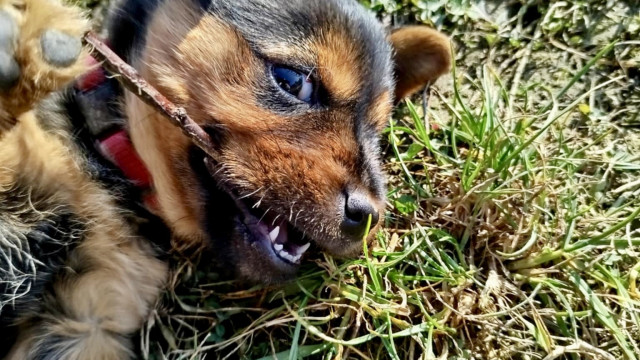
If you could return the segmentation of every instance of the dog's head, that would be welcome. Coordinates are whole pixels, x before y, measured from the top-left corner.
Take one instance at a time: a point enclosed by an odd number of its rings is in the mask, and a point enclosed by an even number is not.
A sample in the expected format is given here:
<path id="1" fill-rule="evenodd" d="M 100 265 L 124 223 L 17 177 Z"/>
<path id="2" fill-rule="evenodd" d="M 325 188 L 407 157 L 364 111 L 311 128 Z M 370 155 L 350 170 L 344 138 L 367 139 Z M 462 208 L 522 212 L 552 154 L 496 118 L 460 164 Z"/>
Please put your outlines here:
<path id="1" fill-rule="evenodd" d="M 336 256 L 353 256 L 360 251 L 369 218 L 375 231 L 385 205 L 385 183 L 380 164 L 379 134 L 388 120 L 394 101 L 442 75 L 449 67 L 449 47 L 446 38 L 424 27 L 406 28 L 387 35 L 373 17 L 351 0 L 268 0 L 206 1 L 187 0 L 183 1 L 128 1 L 123 9 L 136 21 L 114 22 L 112 42 L 116 48 L 126 43 L 129 59 L 149 81 L 190 114 L 214 138 L 219 156 L 210 158 L 197 148 L 176 128 L 132 95 L 127 97 L 126 107 L 133 144 L 150 170 L 163 218 L 183 242 L 209 242 L 221 260 L 246 279 L 270 282 L 292 277 L 309 243 Z"/>

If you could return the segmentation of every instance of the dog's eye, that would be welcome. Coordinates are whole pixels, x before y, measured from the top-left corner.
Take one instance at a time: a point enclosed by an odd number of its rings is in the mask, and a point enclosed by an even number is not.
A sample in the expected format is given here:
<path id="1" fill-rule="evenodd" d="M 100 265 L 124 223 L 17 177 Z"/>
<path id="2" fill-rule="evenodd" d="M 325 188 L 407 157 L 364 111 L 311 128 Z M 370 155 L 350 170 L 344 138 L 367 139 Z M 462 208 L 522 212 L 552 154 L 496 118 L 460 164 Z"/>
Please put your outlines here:
<path id="1" fill-rule="evenodd" d="M 310 75 L 306 75 L 303 73 L 289 68 L 274 66 L 272 69 L 272 73 L 275 80 L 279 87 L 288 93 L 300 100 L 308 103 L 312 103 L 314 92 L 314 84 Z"/>

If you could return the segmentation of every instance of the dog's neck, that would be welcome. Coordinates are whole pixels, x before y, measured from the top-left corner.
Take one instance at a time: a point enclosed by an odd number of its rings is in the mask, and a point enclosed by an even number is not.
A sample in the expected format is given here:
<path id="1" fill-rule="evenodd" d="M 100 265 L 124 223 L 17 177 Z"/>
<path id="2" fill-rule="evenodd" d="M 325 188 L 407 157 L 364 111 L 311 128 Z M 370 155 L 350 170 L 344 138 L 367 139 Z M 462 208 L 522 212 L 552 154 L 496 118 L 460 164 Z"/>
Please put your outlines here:
<path id="1" fill-rule="evenodd" d="M 116 105 L 119 101 L 121 89 L 116 80 L 108 77 L 102 67 L 93 65 L 93 69 L 77 81 L 75 85 L 77 101 L 85 119 L 85 124 L 94 139 L 95 146 L 102 156 L 119 168 L 123 175 L 142 191 L 144 197 L 143 201 L 146 207 L 154 213 L 157 208 L 155 194 L 152 188 L 152 180 L 148 170 L 140 158 L 132 143 L 126 130 L 126 122 L 122 111 Z M 91 58 L 92 63 L 98 63 Z"/>

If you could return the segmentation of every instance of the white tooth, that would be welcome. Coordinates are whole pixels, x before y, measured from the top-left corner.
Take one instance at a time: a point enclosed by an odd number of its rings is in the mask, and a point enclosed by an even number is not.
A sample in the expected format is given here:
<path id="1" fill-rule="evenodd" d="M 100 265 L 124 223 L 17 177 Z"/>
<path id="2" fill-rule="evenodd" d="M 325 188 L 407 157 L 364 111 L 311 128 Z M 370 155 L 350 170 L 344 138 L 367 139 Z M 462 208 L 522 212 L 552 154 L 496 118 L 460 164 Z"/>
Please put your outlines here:
<path id="1" fill-rule="evenodd" d="M 279 252 L 280 257 L 284 258 L 285 259 L 293 262 L 294 257 L 290 254 L 284 250 L 283 250 Z"/>
<path id="2" fill-rule="evenodd" d="M 309 248 L 310 247 L 310 243 L 308 243 L 304 245 L 300 247 L 299 246 L 297 253 L 300 255 L 304 254 Z"/>
<path id="3" fill-rule="evenodd" d="M 280 228 L 280 226 L 276 226 L 269 234 L 271 241 L 275 241 L 279 234 Z"/>
<path id="4" fill-rule="evenodd" d="M 292 258 L 294 259 L 292 260 L 295 264 L 296 263 L 300 260 L 301 256 L 302 255 L 298 255 Z"/>
<path id="5" fill-rule="evenodd" d="M 274 244 L 274 246 L 273 246 L 276 251 L 279 252 L 282 250 L 283 250 L 283 245 L 281 244 Z"/>

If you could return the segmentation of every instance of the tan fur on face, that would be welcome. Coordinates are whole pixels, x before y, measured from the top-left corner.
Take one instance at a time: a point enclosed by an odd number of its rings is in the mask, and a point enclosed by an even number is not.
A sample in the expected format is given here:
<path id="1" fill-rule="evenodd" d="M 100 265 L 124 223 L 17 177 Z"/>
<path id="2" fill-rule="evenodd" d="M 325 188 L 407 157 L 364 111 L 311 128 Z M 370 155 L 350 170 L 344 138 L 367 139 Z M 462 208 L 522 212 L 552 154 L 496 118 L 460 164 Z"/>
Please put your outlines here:
<path id="1" fill-rule="evenodd" d="M 369 116 L 377 126 L 377 130 L 381 131 L 388 125 L 390 117 L 391 112 L 393 108 L 393 104 L 391 95 L 389 91 L 381 94 L 376 97 L 374 101 L 370 104 L 369 109 Z"/>
<path id="2" fill-rule="evenodd" d="M 226 42 L 219 44 L 206 37 L 205 29 L 218 39 L 234 40 L 235 36 L 229 28 L 211 18 L 200 19 L 201 14 L 194 8 L 182 2 L 168 2 L 158 12 L 150 26 L 150 36 L 147 40 L 147 48 L 140 61 L 142 74 L 168 96 L 182 105 L 204 99 L 193 99 L 194 96 L 205 98 L 215 91 L 215 86 L 211 86 L 204 73 L 218 81 L 212 63 L 217 65 L 220 58 L 230 66 L 238 63 L 243 54 L 230 51 L 230 49 L 241 49 L 238 44 Z M 203 214 L 198 212 L 203 205 L 197 195 L 197 181 L 187 165 L 186 150 L 190 143 L 186 137 L 152 109 L 131 94 L 127 94 L 127 110 L 132 141 L 151 173 L 163 217 L 176 233 L 178 237 L 197 244 L 206 236 L 199 225 Z M 199 120 L 208 118 L 210 110 L 199 106 L 188 109 L 192 118 Z M 224 96 L 233 96 L 230 90 L 222 95 L 221 104 L 234 102 L 224 100 Z M 233 54 L 239 58 L 226 59 L 227 54 Z M 192 28 L 193 24 L 200 23 L 200 27 Z"/>
<path id="3" fill-rule="evenodd" d="M 350 241 L 339 228 L 344 216 L 341 204 L 346 189 L 361 189 L 382 212 L 384 200 L 372 194 L 362 173 L 362 158 L 356 121 L 366 128 L 380 129 L 386 125 L 391 108 L 391 89 L 386 85 L 365 87 L 365 80 L 376 81 L 367 68 L 365 49 L 357 44 L 344 28 L 324 29 L 311 38 L 284 44 L 282 40 L 261 43 L 258 58 L 239 31 L 210 13 L 201 10 L 194 1 L 162 3 L 150 22 L 144 49 L 136 65 L 144 76 L 171 99 L 185 108 L 196 122 L 205 125 L 214 125 L 224 131 L 218 181 L 237 191 L 240 197 L 251 193 L 266 210 L 288 217 L 320 246 L 334 253 L 353 254 L 358 245 L 344 245 Z M 188 152 L 191 145 L 182 134 L 136 98 L 128 96 L 127 111 L 134 145 L 151 172 L 158 195 L 162 215 L 179 237 L 197 246 L 209 236 L 203 228 L 207 216 L 200 182 L 188 165 Z M 396 48 L 398 96 L 403 96 L 441 75 L 448 66 L 448 41 L 436 31 L 420 29 L 398 30 L 389 39 Z M 257 93 L 265 88 L 260 82 L 269 76 L 268 64 L 291 63 L 311 65 L 329 96 L 327 108 L 294 115 L 268 109 Z M 377 158 L 378 148 L 365 148 L 371 158 Z M 356 114 L 356 108 L 366 98 L 362 114 Z M 415 59 L 418 71 L 412 72 L 411 61 Z"/>
<path id="4" fill-rule="evenodd" d="M 244 39 L 225 23 L 185 2 L 168 2 L 160 8 L 150 24 L 146 47 L 138 65 L 144 76 L 171 98 L 186 109 L 197 122 L 216 125 L 224 129 L 226 136 L 223 146 L 222 173 L 225 181 L 231 182 L 241 195 L 252 193 L 274 207 L 278 207 L 281 216 L 289 216 L 310 235 L 324 239 L 322 244 L 340 253 L 346 248 L 339 241 L 343 236 L 339 228 L 342 218 L 339 200 L 345 187 L 363 188 L 357 167 L 358 145 L 354 135 L 353 113 L 349 107 L 313 112 L 293 118 L 264 109 L 255 96 L 257 80 L 265 77 L 265 63 L 255 56 Z M 205 237 L 201 226 L 204 216 L 204 204 L 198 193 L 199 183 L 186 164 L 189 144 L 179 130 L 174 128 L 138 100 L 130 96 L 127 107 L 133 143 L 152 173 L 163 216 L 179 236 L 197 243 Z M 324 37 L 287 49 L 287 53 L 275 53 L 286 49 L 277 46 L 265 50 L 270 57 L 281 58 L 296 56 L 301 49 L 308 49 L 300 54 L 301 58 L 317 53 L 317 73 L 334 98 L 347 103 L 357 98 L 361 74 L 353 65 L 359 54 L 344 34 L 337 32 L 326 32 Z M 390 110 L 387 92 L 378 97 L 386 103 L 371 111 L 375 118 L 387 119 L 381 112 Z"/>
<path id="5" fill-rule="evenodd" d="M 362 84 L 362 74 L 359 67 L 353 65 L 359 63 L 359 54 L 353 43 L 347 35 L 337 30 L 327 31 L 321 39 L 312 45 L 318 55 L 318 63 L 322 64 L 318 70 L 320 77 L 330 93 L 341 101 L 352 101 L 356 99 Z"/>

